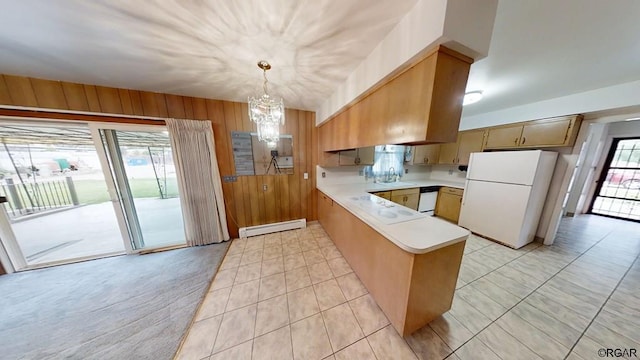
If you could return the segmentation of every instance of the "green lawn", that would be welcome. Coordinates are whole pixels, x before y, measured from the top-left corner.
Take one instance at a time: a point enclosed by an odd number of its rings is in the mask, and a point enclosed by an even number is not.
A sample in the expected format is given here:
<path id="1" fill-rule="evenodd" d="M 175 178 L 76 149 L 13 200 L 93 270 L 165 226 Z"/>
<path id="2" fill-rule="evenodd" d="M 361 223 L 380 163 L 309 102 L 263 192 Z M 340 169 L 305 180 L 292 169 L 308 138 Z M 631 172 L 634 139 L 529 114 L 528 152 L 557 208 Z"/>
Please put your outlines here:
<path id="1" fill-rule="evenodd" d="M 99 180 L 79 180 L 74 182 L 80 204 L 94 204 L 109 201 L 109 196 L 107 191 L 106 182 Z M 157 183 L 155 179 L 130 179 L 129 182 L 134 198 L 160 198 L 160 194 Z M 177 186 L 177 182 L 175 178 L 167 180 L 168 197 L 175 197 L 178 195 Z"/>
<path id="2" fill-rule="evenodd" d="M 51 182 L 44 181 L 38 184 L 38 191 L 33 190 L 29 190 L 31 198 L 35 203 L 36 207 L 38 203 L 42 206 L 48 207 L 54 204 L 50 203 L 60 204 L 59 199 L 63 200 L 62 204 L 68 203 L 68 195 L 66 195 L 66 181 L 57 180 L 53 186 Z M 106 202 L 110 200 L 105 181 L 99 180 L 74 180 L 74 184 L 78 198 L 80 204 L 86 205 Z M 134 198 L 160 198 L 160 194 L 157 183 L 155 179 L 130 179 L 129 182 Z M 177 185 L 177 181 L 174 177 L 173 179 L 167 179 L 167 197 L 178 197 Z M 20 197 L 24 207 L 30 208 L 29 197 L 22 185 L 18 184 L 14 187 Z M 11 196 L 7 196 L 12 208 L 16 209 L 16 205 L 14 200 Z M 33 184 L 28 184 L 27 189 L 34 189 Z M 7 187 L 2 190 L 7 192 Z"/>

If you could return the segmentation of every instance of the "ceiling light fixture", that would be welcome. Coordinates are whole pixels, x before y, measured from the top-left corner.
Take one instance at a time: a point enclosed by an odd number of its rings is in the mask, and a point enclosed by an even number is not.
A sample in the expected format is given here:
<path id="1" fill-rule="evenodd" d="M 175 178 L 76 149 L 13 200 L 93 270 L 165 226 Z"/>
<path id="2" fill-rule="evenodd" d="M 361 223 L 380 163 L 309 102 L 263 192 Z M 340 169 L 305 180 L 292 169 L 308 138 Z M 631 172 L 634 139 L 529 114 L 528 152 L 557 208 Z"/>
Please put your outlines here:
<path id="1" fill-rule="evenodd" d="M 257 126 L 258 140 L 266 142 L 268 147 L 275 148 L 279 139 L 280 135 L 279 127 L 285 123 L 285 111 L 283 101 L 281 98 L 277 100 L 269 96 L 268 92 L 266 71 L 271 69 L 271 65 L 267 61 L 261 60 L 257 64 L 259 68 L 263 70 L 263 75 L 264 79 L 263 86 L 264 93 L 260 98 L 248 97 L 249 113 L 249 117 Z"/>
<path id="2" fill-rule="evenodd" d="M 465 94 L 464 97 L 463 102 L 463 106 L 469 105 L 477 102 L 481 100 L 483 96 L 483 95 L 482 91 L 473 91 Z"/>

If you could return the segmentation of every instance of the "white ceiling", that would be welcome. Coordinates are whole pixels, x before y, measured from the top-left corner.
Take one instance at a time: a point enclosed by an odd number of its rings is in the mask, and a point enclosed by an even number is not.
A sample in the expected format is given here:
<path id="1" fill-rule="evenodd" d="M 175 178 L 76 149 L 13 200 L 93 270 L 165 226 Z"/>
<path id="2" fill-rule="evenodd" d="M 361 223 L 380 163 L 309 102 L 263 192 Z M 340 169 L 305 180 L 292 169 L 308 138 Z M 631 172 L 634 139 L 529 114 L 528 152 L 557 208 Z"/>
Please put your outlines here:
<path id="1" fill-rule="evenodd" d="M 269 60 L 274 68 L 268 74 L 274 92 L 284 97 L 287 107 L 313 110 L 334 91 L 414 4 L 416 0 L 310 0 L 108 1 L 70 0 L 63 2 L 35 0 L 4 1 L 0 19 L 0 73 L 203 97 L 241 101 L 260 92 L 261 74 L 255 63 L 261 59 Z M 463 117 L 474 115 L 640 79 L 640 0 L 499 0 L 489 56 L 472 66 L 467 90 L 483 90 L 486 96 L 481 102 L 465 107 Z"/>
<path id="2" fill-rule="evenodd" d="M 498 7 L 488 56 L 472 65 L 467 91 L 484 90 L 483 101 L 464 107 L 463 117 L 475 115 L 618 84 L 640 80 L 640 0 L 534 0 L 500 0 Z"/>
<path id="3" fill-rule="evenodd" d="M 259 95 L 262 90 L 262 74 L 256 63 L 264 58 L 274 66 L 268 73 L 271 92 L 284 98 L 286 107 L 315 110 L 372 50 L 393 27 L 415 4 L 417 0 L 268 0 L 150 1 L 76 0 L 60 1 L 23 0 L 3 2 L 0 14 L 0 73 L 218 99 L 246 101 L 249 95 Z"/>

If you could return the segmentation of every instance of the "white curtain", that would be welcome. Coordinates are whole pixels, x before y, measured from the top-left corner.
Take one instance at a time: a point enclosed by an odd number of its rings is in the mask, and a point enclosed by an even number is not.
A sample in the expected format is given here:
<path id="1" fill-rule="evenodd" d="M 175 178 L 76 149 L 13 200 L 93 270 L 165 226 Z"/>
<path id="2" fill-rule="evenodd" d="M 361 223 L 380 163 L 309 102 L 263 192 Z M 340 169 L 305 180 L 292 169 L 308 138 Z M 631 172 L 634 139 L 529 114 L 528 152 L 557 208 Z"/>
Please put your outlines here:
<path id="1" fill-rule="evenodd" d="M 229 240 L 221 181 L 216 154 L 212 127 L 209 121 L 177 119 L 167 119 L 166 123 L 170 136 L 178 183 L 187 244 L 191 246 L 204 245 Z"/>

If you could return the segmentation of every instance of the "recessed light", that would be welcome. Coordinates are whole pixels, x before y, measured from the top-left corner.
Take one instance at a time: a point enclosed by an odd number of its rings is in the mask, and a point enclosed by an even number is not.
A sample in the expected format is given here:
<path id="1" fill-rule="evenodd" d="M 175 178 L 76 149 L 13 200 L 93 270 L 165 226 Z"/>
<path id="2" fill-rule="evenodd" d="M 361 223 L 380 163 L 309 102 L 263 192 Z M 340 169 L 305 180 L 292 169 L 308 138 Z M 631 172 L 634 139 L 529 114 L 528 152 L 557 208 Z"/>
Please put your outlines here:
<path id="1" fill-rule="evenodd" d="M 463 106 L 469 105 L 477 102 L 481 100 L 483 96 L 483 95 L 482 91 L 473 91 L 465 94 L 464 97 L 463 102 Z"/>
<path id="2" fill-rule="evenodd" d="M 626 121 L 633 121 L 640 120 L 640 117 L 633 117 L 635 118 L 630 118 L 624 120 Z"/>

